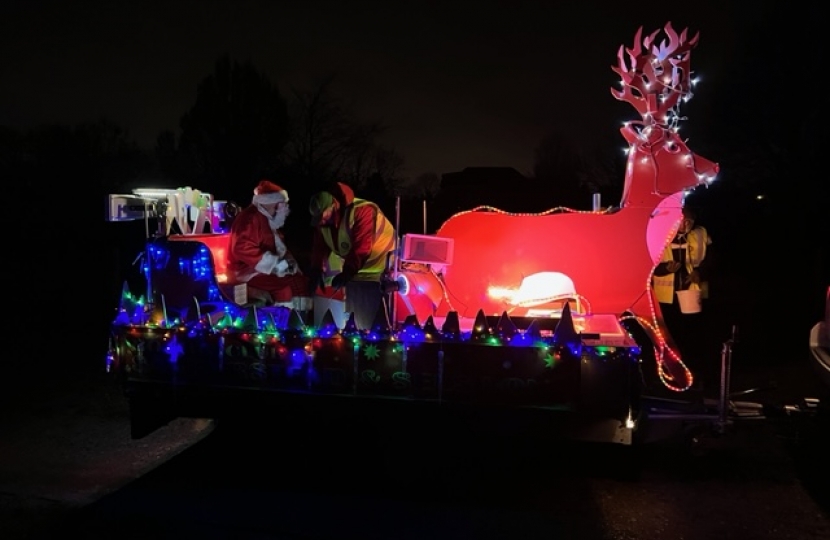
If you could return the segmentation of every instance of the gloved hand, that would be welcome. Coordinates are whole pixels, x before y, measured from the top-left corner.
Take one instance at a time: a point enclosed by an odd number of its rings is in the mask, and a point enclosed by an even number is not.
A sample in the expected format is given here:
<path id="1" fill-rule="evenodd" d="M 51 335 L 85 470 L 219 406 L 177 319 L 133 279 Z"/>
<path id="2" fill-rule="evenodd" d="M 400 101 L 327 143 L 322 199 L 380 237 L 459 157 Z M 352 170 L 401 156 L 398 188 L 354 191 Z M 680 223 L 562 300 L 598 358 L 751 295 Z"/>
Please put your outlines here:
<path id="1" fill-rule="evenodd" d="M 308 296 L 314 296 L 318 288 L 323 289 L 325 286 L 325 284 L 322 273 L 318 270 L 312 270 L 309 275 L 308 284 Z"/>
<path id="2" fill-rule="evenodd" d="M 348 282 L 349 280 L 344 273 L 340 273 L 335 275 L 332 281 L 332 287 L 336 290 L 342 289 Z"/>
<path id="3" fill-rule="evenodd" d="M 687 284 L 699 284 L 701 280 L 700 275 L 697 269 L 695 269 L 686 277 L 685 282 Z"/>
<path id="4" fill-rule="evenodd" d="M 280 277 L 285 276 L 290 266 L 287 260 L 280 260 L 276 265 L 273 273 Z"/>

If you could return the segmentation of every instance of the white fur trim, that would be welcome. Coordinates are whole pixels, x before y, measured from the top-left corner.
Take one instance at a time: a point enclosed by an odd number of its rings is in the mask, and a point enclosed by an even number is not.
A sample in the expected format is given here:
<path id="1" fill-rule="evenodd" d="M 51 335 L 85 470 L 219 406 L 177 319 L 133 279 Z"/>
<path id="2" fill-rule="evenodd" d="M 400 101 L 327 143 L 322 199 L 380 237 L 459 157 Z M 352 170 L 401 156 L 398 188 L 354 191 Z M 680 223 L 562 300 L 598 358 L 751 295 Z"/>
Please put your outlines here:
<path id="1" fill-rule="evenodd" d="M 275 233 L 274 236 L 275 239 L 276 253 L 280 258 L 284 258 L 287 252 L 287 247 L 283 241 L 280 235 Z"/>
<path id="2" fill-rule="evenodd" d="M 274 254 L 270 252 L 264 252 L 259 262 L 256 264 L 255 269 L 258 272 L 264 274 L 269 274 L 274 273 L 278 263 L 279 263 L 279 258 Z"/>
<path id="3" fill-rule="evenodd" d="M 286 190 L 281 191 L 262 194 L 254 194 L 252 201 L 255 204 L 273 204 L 281 202 L 288 202 L 289 198 Z"/>

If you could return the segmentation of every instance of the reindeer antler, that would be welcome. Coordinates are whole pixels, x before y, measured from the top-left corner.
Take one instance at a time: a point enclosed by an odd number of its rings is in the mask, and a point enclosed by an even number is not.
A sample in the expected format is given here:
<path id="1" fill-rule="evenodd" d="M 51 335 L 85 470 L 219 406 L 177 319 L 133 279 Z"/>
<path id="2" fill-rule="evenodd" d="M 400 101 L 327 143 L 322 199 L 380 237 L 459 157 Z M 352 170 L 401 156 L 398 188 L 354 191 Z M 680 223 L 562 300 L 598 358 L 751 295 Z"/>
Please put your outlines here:
<path id="1" fill-rule="evenodd" d="M 668 125 L 674 123 L 679 119 L 675 110 L 681 99 L 685 101 L 691 98 L 690 51 L 698 44 L 699 32 L 687 40 L 687 28 L 677 35 L 669 21 L 663 29 L 668 39 L 655 44 L 654 40 L 660 30 L 655 31 L 642 40 L 642 26 L 637 30 L 632 49 L 621 46 L 618 52 L 618 66 L 612 66 L 612 70 L 621 77 L 622 90 L 611 89 L 611 93 L 617 100 L 630 102 L 640 114 L 646 125 Z M 629 61 L 627 64 L 624 53 L 628 55 Z"/>

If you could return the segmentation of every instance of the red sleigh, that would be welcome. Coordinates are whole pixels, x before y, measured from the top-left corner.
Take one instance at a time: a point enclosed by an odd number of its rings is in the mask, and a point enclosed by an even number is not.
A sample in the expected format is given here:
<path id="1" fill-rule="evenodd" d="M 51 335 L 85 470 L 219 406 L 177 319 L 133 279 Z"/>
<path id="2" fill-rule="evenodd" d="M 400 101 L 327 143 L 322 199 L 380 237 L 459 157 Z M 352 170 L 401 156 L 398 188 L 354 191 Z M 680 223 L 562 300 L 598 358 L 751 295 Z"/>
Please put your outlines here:
<path id="1" fill-rule="evenodd" d="M 274 418 L 304 410 L 365 418 L 387 415 L 395 421 L 443 418 L 458 425 L 499 423 L 577 439 L 628 444 L 661 436 L 657 420 L 685 420 L 661 407 L 653 416 L 639 376 L 641 344 L 621 321 L 635 320 L 651 331 L 660 375 L 667 388 L 680 391 L 690 387 L 693 377 L 676 352 L 651 293 L 650 278 L 664 248 L 677 229 L 685 191 L 713 181 L 718 165 L 692 153 L 678 134 L 678 106 L 692 95 L 688 54 L 698 41 L 665 25 L 663 41 L 637 33 L 632 49 L 620 49 L 618 72 L 623 87 L 612 95 L 633 105 L 642 118 L 621 128 L 629 149 L 623 196 L 617 208 L 591 212 L 557 208 L 529 216 L 481 206 L 452 216 L 434 235 L 404 235 L 384 286 L 394 302 L 378 311 L 377 329 L 357 328 L 351 316 L 342 327 L 328 309 L 314 326 L 296 310 L 253 295 L 246 284 L 230 284 L 225 273 L 227 238 L 219 216 L 230 217 L 222 202 L 188 188 L 110 196 L 110 221 L 143 220 L 147 232 L 151 218 L 161 230 L 147 241 L 142 260 L 147 296 L 138 297 L 125 286 L 112 326 L 106 368 L 119 376 L 129 397 L 133 437 L 140 437 L 176 416 L 210 417 L 259 410 Z M 726 405 L 712 418 L 723 428 Z M 721 400 L 725 405 L 727 384 L 722 384 Z"/>
<path id="2" fill-rule="evenodd" d="M 669 389 L 686 390 L 693 381 L 661 319 L 658 306 L 651 293 L 651 276 L 665 246 L 674 235 L 680 219 L 684 195 L 688 190 L 714 181 L 719 165 L 692 152 L 679 134 L 679 106 L 691 97 L 693 81 L 689 67 L 690 52 L 698 42 L 698 35 L 689 38 L 685 30 L 678 34 L 669 23 L 665 26 L 663 40 L 656 40 L 659 30 L 643 38 L 639 29 L 632 48 L 620 47 L 618 65 L 612 68 L 621 78 L 621 89 L 612 91 L 614 98 L 632 104 L 642 119 L 626 123 L 620 131 L 629 145 L 623 195 L 618 208 L 592 212 L 557 208 L 537 214 L 514 214 L 491 207 L 480 207 L 451 216 L 439 229 L 434 240 L 452 248 L 452 259 L 430 264 L 412 263 L 405 249 L 397 280 L 404 285 L 395 305 L 396 321 L 402 321 L 414 315 L 421 322 L 432 316 L 439 321 L 450 312 L 458 312 L 462 327 L 472 325 L 479 310 L 490 317 L 507 313 L 511 318 L 556 316 L 565 301 L 571 301 L 586 325 L 593 314 L 613 314 L 619 318 L 635 318 L 652 332 L 660 377 Z"/>

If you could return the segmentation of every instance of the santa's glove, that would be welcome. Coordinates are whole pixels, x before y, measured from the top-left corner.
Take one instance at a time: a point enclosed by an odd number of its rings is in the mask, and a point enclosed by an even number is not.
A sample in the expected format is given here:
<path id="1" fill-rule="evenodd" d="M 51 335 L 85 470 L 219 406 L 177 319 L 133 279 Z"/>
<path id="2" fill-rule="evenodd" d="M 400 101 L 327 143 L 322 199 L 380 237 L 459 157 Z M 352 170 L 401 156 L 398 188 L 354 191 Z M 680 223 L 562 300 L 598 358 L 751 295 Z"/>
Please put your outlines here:
<path id="1" fill-rule="evenodd" d="M 288 261 L 284 260 L 280 260 L 276 265 L 274 270 L 274 274 L 281 277 L 285 275 L 287 270 L 289 269 L 289 265 Z"/>

